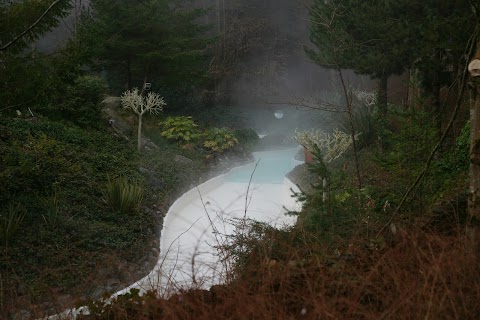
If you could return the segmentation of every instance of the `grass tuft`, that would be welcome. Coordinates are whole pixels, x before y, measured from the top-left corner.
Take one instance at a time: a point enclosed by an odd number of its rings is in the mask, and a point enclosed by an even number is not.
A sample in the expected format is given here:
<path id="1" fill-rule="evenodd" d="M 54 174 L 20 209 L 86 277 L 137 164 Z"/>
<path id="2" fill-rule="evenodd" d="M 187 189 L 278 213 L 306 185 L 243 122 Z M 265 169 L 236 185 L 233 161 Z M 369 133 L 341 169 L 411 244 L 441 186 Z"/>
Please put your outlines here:
<path id="1" fill-rule="evenodd" d="M 51 196 L 48 197 L 43 199 L 44 204 L 46 208 L 46 214 L 42 215 L 45 223 L 51 230 L 55 230 L 58 224 L 60 217 L 60 204 L 59 200 L 58 195 L 55 191 Z"/>
<path id="2" fill-rule="evenodd" d="M 12 201 L 7 208 L 0 213 L 0 244 L 6 247 L 10 244 L 24 219 L 26 212 L 25 208 L 19 204 L 15 205 Z"/>
<path id="3" fill-rule="evenodd" d="M 139 184 L 130 182 L 124 177 L 111 179 L 109 176 L 108 182 L 105 188 L 104 193 L 104 201 L 110 206 L 113 211 L 123 214 L 129 213 L 137 211 L 141 204 L 143 199 L 143 188 Z"/>

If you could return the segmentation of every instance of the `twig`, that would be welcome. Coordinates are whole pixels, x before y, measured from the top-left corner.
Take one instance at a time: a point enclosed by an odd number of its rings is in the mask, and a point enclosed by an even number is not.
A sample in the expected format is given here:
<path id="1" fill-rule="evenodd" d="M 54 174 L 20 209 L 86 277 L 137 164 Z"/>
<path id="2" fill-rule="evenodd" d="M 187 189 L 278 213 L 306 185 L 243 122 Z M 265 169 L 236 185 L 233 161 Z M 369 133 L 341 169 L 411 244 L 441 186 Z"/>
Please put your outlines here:
<path id="1" fill-rule="evenodd" d="M 250 196 L 250 201 L 248 201 L 248 197 L 249 191 L 254 174 L 261 159 L 261 157 L 256 163 L 254 169 L 251 174 L 249 181 L 245 198 L 244 218 L 243 216 L 243 218 L 245 221 L 248 208 L 251 202 L 251 198 Z"/>
<path id="2" fill-rule="evenodd" d="M 210 216 L 207 209 L 200 191 L 198 187 L 197 186 L 197 190 L 199 194 L 200 199 L 202 203 L 202 205 L 207 216 L 211 226 L 213 230 L 213 233 L 215 237 L 215 239 L 219 248 L 221 247 L 222 242 L 218 239 L 218 235 L 220 234 L 218 230 Z M 224 265 L 224 266 L 226 270 L 227 266 L 225 262 Z M 222 259 L 221 259 L 222 261 L 224 260 Z"/>

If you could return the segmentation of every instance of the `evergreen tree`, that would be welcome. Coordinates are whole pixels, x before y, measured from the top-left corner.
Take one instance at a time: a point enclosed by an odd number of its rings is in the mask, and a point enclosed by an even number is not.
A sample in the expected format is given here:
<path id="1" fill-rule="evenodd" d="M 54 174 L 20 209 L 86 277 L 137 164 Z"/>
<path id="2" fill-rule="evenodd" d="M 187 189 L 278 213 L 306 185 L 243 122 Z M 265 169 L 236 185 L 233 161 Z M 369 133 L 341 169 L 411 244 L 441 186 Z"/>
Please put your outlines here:
<path id="1" fill-rule="evenodd" d="M 207 60 L 206 50 L 208 41 L 204 35 L 205 27 L 195 22 L 202 15 L 202 10 L 189 10 L 181 6 L 178 1 L 162 0 L 131 1 L 127 0 L 92 0 L 92 16 L 83 23 L 81 38 L 88 43 L 92 55 L 97 61 L 97 66 L 107 71 L 114 87 L 118 90 L 129 89 L 145 82 L 152 82 L 166 86 L 173 87 L 180 85 L 187 86 L 194 85 L 204 79 Z"/>
<path id="2" fill-rule="evenodd" d="M 455 74 L 464 53 L 464 48 L 475 27 L 470 1 L 462 0 L 439 2 L 435 0 L 422 1 L 408 0 L 370 0 L 366 1 L 344 0 L 335 0 L 329 1 L 315 0 L 310 10 L 311 22 L 311 39 L 317 50 L 308 50 L 309 55 L 318 63 L 326 67 L 351 69 L 360 74 L 368 75 L 378 81 L 378 102 L 381 112 L 386 112 L 387 96 L 387 79 L 394 74 L 400 74 L 412 67 L 419 68 L 423 86 L 433 97 L 433 103 L 438 110 L 438 94 L 441 86 L 452 81 L 451 75 Z"/>
<path id="3" fill-rule="evenodd" d="M 314 61 L 325 67 L 339 69 L 351 69 L 360 74 L 368 75 L 378 81 L 378 103 L 381 113 L 385 113 L 387 104 L 387 79 L 394 74 L 400 74 L 412 64 L 415 47 L 414 42 L 409 42 L 409 37 L 415 28 L 406 21 L 403 17 L 396 14 L 398 7 L 398 2 L 381 0 L 358 1 L 350 0 L 335 0 L 331 1 L 315 0 L 310 10 L 311 22 L 311 41 L 318 49 L 306 51 Z"/>
<path id="4" fill-rule="evenodd" d="M 33 45 L 39 38 L 57 25 L 60 18 L 66 16 L 70 8 L 70 0 L 33 0 L 11 1 L 1 0 L 0 6 L 0 112 L 13 115 L 16 109 L 21 110 L 38 103 L 47 101 L 54 92 L 54 76 L 56 72 L 51 64 L 45 56 L 38 52 L 34 48 L 30 49 L 28 45 Z"/>
<path id="5" fill-rule="evenodd" d="M 468 43 L 476 27 L 476 22 L 470 1 L 466 0 L 447 1 L 439 3 L 438 1 L 430 0 L 422 2 L 422 7 L 417 12 L 417 23 L 419 26 L 418 35 L 420 36 L 422 45 L 418 47 L 414 67 L 418 70 L 421 84 L 423 89 L 423 94 L 430 98 L 432 106 L 431 110 L 438 122 L 436 126 L 440 127 L 440 114 L 441 110 L 440 93 L 440 89 L 444 86 L 449 86 L 461 72 L 467 58 L 466 49 Z"/>
<path id="6" fill-rule="evenodd" d="M 57 25 L 60 18 L 66 16 L 71 7 L 70 0 L 24 0 L 18 1 L 0 0 L 0 31 L 0 52 L 6 51 L 10 54 L 19 53 L 28 45 L 36 40 Z"/>

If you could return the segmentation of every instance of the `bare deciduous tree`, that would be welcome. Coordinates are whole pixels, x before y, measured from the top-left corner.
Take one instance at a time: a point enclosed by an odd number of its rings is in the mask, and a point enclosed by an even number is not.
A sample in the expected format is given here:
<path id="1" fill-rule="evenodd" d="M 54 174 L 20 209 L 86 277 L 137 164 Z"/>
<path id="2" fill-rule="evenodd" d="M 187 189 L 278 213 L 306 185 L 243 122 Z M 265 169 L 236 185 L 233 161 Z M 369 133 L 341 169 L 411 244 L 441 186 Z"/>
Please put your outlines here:
<path id="1" fill-rule="evenodd" d="M 138 143 L 137 147 L 139 153 L 141 150 L 141 141 L 142 119 L 143 116 L 147 111 L 151 114 L 157 114 L 163 110 L 163 108 L 166 104 L 163 98 L 159 94 L 151 92 L 148 93 L 147 96 L 142 96 L 136 87 L 123 93 L 121 97 L 121 103 L 124 109 L 132 109 L 138 116 Z"/>

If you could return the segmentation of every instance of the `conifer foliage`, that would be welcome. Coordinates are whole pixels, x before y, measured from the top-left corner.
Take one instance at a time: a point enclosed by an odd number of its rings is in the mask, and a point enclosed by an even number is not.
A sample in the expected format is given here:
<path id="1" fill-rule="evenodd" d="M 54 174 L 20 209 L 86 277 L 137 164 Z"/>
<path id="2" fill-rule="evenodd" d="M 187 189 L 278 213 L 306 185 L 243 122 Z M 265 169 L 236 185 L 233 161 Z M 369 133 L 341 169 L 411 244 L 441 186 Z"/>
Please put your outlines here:
<path id="1" fill-rule="evenodd" d="M 472 10 L 468 0 L 463 0 L 452 2 L 424 1 L 420 2 L 409 0 L 392 1 L 376 0 L 366 1 L 344 0 L 333 0 L 329 1 L 315 0 L 309 9 L 312 24 L 310 38 L 316 49 L 308 48 L 307 53 L 315 62 L 327 68 L 342 69 L 351 69 L 360 74 L 368 75 L 378 81 L 378 105 L 381 112 L 385 114 L 387 103 L 387 81 L 390 76 L 402 73 L 411 68 L 418 68 L 425 80 L 421 85 L 426 88 L 436 86 L 437 95 L 440 88 L 440 73 L 447 68 L 458 68 L 465 46 L 475 27 Z"/>
<path id="2" fill-rule="evenodd" d="M 201 36 L 206 29 L 196 22 L 204 11 L 196 9 L 192 10 L 181 6 L 180 1 L 160 0 L 134 1 L 122 0 L 91 0 L 92 11 L 91 16 L 85 19 L 81 36 L 87 44 L 96 63 L 97 67 L 106 70 L 111 78 L 111 83 L 120 89 L 130 89 L 145 82 L 167 85 L 182 83 L 194 84 L 204 77 L 206 58 L 206 38 Z"/>

